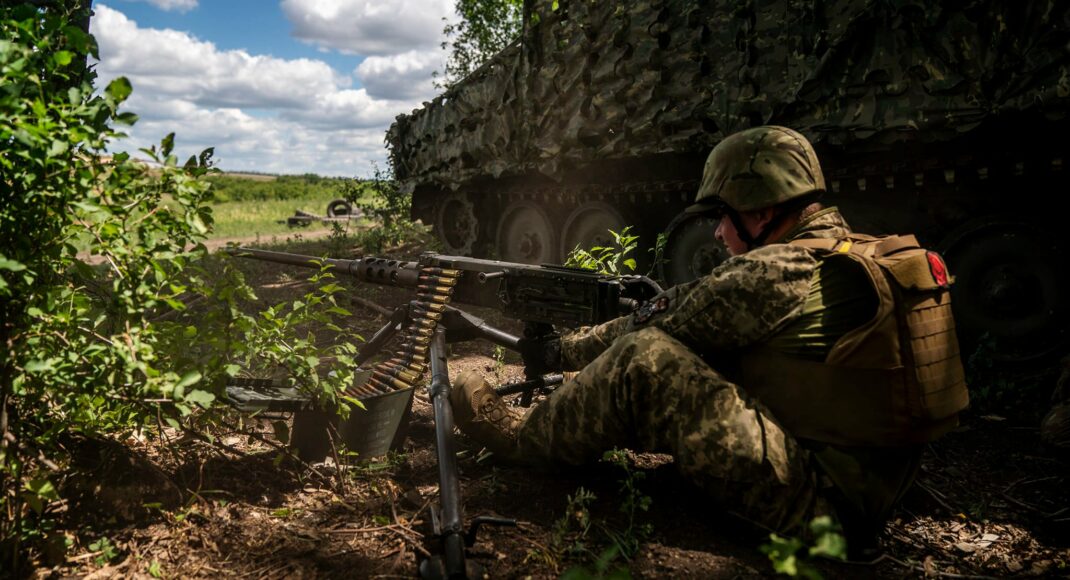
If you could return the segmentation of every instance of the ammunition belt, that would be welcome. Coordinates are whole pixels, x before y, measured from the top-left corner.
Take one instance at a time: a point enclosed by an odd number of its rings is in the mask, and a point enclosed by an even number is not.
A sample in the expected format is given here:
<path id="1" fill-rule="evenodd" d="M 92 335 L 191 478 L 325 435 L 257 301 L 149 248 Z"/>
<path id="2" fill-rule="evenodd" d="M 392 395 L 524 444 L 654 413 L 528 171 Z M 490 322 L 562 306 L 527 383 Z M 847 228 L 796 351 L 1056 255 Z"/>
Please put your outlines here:
<path id="1" fill-rule="evenodd" d="M 354 384 L 345 390 L 345 394 L 360 400 L 413 388 L 422 378 L 429 366 L 429 344 L 461 274 L 461 270 L 425 267 L 420 271 L 417 299 L 410 304 L 409 322 L 402 332 L 402 343 L 389 360 L 375 364 L 372 368 L 370 377 L 362 384 Z"/>

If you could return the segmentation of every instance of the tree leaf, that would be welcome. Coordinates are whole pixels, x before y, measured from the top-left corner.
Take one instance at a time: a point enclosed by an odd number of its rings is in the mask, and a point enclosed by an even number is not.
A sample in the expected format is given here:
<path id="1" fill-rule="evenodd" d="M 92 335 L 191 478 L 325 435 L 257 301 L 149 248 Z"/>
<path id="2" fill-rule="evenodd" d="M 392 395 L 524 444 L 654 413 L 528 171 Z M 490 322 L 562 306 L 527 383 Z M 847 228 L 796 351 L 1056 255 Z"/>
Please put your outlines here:
<path id="1" fill-rule="evenodd" d="M 25 368 L 26 372 L 34 373 L 37 372 L 42 372 L 55 370 L 54 362 L 51 358 L 46 360 L 32 360 L 26 363 Z"/>
<path id="2" fill-rule="evenodd" d="M 175 133 L 171 132 L 162 139 L 161 144 L 160 154 L 162 157 L 166 157 L 170 155 L 173 149 L 174 143 Z"/>
<path id="3" fill-rule="evenodd" d="M 175 388 L 176 390 L 181 389 L 194 384 L 201 380 L 202 376 L 200 372 L 196 371 L 192 371 L 187 373 L 176 383 Z"/>
<path id="4" fill-rule="evenodd" d="M 73 54 L 69 51 L 61 50 L 53 53 L 53 59 L 56 64 L 61 67 L 69 65 L 73 59 Z"/>
<path id="5" fill-rule="evenodd" d="M 57 500 L 59 497 L 55 487 L 48 479 L 43 478 L 33 479 L 25 483 L 25 488 L 38 496 L 50 500 Z"/>
<path id="6" fill-rule="evenodd" d="M 116 103 L 120 103 L 126 99 L 132 92 L 132 85 L 126 77 L 118 77 L 109 83 L 104 93 Z"/>
<path id="7" fill-rule="evenodd" d="M 25 270 L 26 266 L 21 263 L 7 258 L 0 254 L 0 270 L 7 270 L 15 272 Z"/>
<path id="8" fill-rule="evenodd" d="M 201 390 L 193 390 L 187 394 L 184 399 L 187 402 L 196 404 L 206 409 L 210 408 L 215 399 L 215 395 L 209 392 Z"/>
<path id="9" fill-rule="evenodd" d="M 132 112 L 123 112 L 115 115 L 114 119 L 116 123 L 129 126 L 133 125 L 138 121 L 139 117 L 138 115 Z"/>

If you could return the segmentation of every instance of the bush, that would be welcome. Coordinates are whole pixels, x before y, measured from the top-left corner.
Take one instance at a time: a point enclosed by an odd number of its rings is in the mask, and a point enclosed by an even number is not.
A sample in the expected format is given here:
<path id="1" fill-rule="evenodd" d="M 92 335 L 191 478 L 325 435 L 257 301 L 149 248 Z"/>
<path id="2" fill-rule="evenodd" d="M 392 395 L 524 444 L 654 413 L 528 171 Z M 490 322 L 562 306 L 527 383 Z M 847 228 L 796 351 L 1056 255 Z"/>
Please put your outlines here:
<path id="1" fill-rule="evenodd" d="M 93 74 L 85 69 L 86 54 L 96 56 L 95 40 L 70 22 L 80 16 L 65 8 L 21 6 L 0 8 L 0 24 L 5 40 L 0 41 L 0 141 L 6 145 L 0 157 L 0 183 L 4 184 L 6 200 L 0 207 L 0 346 L 0 428 L 4 438 L 0 448 L 0 538 L 6 569 L 18 569 L 19 543 L 38 534 L 50 500 L 58 499 L 50 474 L 65 462 L 59 440 L 75 434 L 93 435 L 128 428 L 139 421 L 140 409 L 129 402 L 153 394 L 194 406 L 211 401 L 207 394 L 194 388 L 198 376 L 160 369 L 154 345 L 157 337 L 144 318 L 174 304 L 181 289 L 172 284 L 173 277 L 205 249 L 196 243 L 212 222 L 204 206 L 209 186 L 198 179 L 210 169 L 211 149 L 180 166 L 172 151 L 173 136 L 144 153 L 160 166 L 152 171 L 123 154 L 106 157 L 105 144 L 124 135 L 113 127 L 134 124 L 136 116 L 118 109 L 131 92 L 130 82 L 120 77 L 99 94 L 93 94 Z M 103 272 L 86 264 L 77 254 L 80 246 L 102 261 Z"/>
<path id="2" fill-rule="evenodd" d="M 47 7 L 0 5 L 0 137 L 0 181 L 4 196 L 0 211 L 0 567 L 17 574 L 24 545 L 42 540 L 52 527 L 53 505 L 59 498 L 57 480 L 69 466 L 66 441 L 126 433 L 164 418 L 174 426 L 190 430 L 189 415 L 213 405 L 227 376 L 239 372 L 239 364 L 284 366 L 293 382 L 330 399 L 348 376 L 344 371 L 325 381 L 310 324 L 329 325 L 332 316 L 345 314 L 331 296 L 340 289 L 325 271 L 313 277 L 315 289 L 291 304 L 271 307 L 256 317 L 241 314 L 237 302 L 255 297 L 233 269 L 210 260 L 201 241 L 211 227 L 210 192 L 211 148 L 181 164 L 173 153 L 173 134 L 143 153 L 152 160 L 151 168 L 123 153 L 106 156 L 105 145 L 125 136 L 117 128 L 135 123 L 136 115 L 118 110 L 133 88 L 121 77 L 96 94 L 85 56 L 97 56 L 94 39 L 72 23 L 85 16 L 61 2 Z M 341 366 L 351 362 L 352 344 L 339 344 L 333 353 Z M 198 296 L 208 307 L 193 316 L 187 303 Z"/>
<path id="3" fill-rule="evenodd" d="M 372 227 L 362 232 L 357 236 L 356 243 L 369 253 L 379 253 L 387 246 L 397 244 L 426 232 L 425 228 L 411 221 L 409 215 L 412 198 L 411 194 L 403 191 L 389 170 L 384 171 L 376 167 L 374 179 L 366 182 L 352 180 L 344 182 L 341 191 L 341 197 L 358 207 L 366 217 L 374 222 Z"/>

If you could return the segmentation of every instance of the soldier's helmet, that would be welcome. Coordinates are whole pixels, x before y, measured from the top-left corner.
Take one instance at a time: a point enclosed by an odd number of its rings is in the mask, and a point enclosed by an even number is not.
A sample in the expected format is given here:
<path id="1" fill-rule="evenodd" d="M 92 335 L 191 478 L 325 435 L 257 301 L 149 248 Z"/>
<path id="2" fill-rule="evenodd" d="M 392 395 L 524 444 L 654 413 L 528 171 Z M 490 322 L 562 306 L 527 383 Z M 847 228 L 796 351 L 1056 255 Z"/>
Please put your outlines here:
<path id="1" fill-rule="evenodd" d="M 706 160 L 703 177 L 694 204 L 688 208 L 687 212 L 700 212 L 714 210 L 727 206 L 739 212 L 755 210 L 776 205 L 825 190 L 825 181 L 813 147 L 805 137 L 791 129 L 778 126 L 760 126 L 732 134 L 716 145 Z"/>

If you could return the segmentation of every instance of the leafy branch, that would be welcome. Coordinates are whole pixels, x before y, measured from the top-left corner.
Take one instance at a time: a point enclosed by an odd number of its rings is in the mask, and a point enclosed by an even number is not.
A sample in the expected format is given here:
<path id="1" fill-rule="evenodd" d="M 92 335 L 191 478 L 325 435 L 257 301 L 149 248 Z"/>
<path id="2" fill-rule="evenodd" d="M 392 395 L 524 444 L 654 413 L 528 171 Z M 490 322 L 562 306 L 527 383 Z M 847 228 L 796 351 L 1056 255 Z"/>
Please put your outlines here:
<path id="1" fill-rule="evenodd" d="M 639 236 L 631 235 L 631 226 L 627 226 L 618 233 L 611 230 L 609 232 L 613 239 L 613 244 L 608 246 L 596 246 L 587 251 L 578 245 L 571 251 L 567 257 L 564 265 L 596 271 L 602 274 L 611 275 L 617 275 L 624 274 L 624 268 L 634 272 L 637 267 L 636 259 L 628 257 L 638 246 Z"/>

